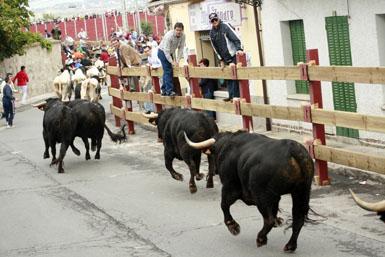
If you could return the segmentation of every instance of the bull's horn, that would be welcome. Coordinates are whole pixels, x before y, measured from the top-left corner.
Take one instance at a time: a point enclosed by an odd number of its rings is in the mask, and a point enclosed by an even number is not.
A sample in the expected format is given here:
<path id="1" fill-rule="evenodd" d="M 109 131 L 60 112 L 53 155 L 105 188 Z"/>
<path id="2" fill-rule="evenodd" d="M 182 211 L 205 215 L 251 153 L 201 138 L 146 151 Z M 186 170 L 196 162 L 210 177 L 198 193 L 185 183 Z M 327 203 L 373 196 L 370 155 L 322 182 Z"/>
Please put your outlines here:
<path id="1" fill-rule="evenodd" d="M 195 143 L 189 140 L 189 138 L 187 136 L 186 132 L 184 132 L 185 139 L 188 144 L 192 147 L 196 149 L 201 149 L 206 148 L 214 144 L 215 143 L 215 139 L 211 138 L 201 142 L 197 143 Z"/>
<path id="2" fill-rule="evenodd" d="M 369 211 L 380 212 L 384 212 L 385 210 L 385 200 L 375 203 L 369 203 L 362 200 L 357 197 L 354 192 L 350 189 L 349 190 L 355 202 L 362 208 Z"/>
<path id="3" fill-rule="evenodd" d="M 158 114 L 156 113 L 144 114 L 146 113 L 141 113 L 144 117 L 149 119 L 154 118 L 152 119 L 157 118 L 158 118 Z"/>
<path id="4" fill-rule="evenodd" d="M 46 101 L 41 102 L 36 104 L 34 104 L 31 106 L 39 108 L 45 105 L 46 103 Z"/>

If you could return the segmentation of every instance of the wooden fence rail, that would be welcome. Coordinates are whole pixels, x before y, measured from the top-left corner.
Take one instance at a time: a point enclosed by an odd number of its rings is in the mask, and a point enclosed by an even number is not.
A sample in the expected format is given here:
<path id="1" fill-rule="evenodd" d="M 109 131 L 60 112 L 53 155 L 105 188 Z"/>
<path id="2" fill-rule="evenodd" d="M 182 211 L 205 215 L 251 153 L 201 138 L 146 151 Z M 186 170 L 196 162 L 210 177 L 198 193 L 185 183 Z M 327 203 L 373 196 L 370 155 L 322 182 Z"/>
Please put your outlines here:
<path id="1" fill-rule="evenodd" d="M 328 125 L 385 133 L 385 117 L 382 116 L 322 109 L 322 95 L 315 101 L 311 101 L 312 106 L 295 107 L 247 103 L 244 99 L 234 99 L 233 103 L 186 96 L 178 96 L 174 98 L 165 98 L 151 92 L 147 93 L 129 92 L 115 85 L 109 88 L 109 94 L 116 100 L 118 99 L 123 102 L 133 101 L 152 102 L 159 105 L 181 106 L 196 109 L 208 110 L 232 114 L 237 114 L 245 117 L 250 116 L 290 120 L 312 123 L 314 140 L 303 143 L 316 161 L 316 167 L 321 162 L 331 162 L 378 173 L 385 174 L 385 158 L 326 146 L 319 134 L 314 134 L 315 126 Z M 286 67 L 241 67 L 240 63 L 236 67 L 223 69 L 219 68 L 207 68 L 195 67 L 191 65 L 173 68 L 173 77 L 194 78 L 229 79 L 248 80 L 308 80 L 316 83 L 320 81 L 349 82 L 373 84 L 385 84 L 385 67 L 317 66 L 312 65 L 314 61 L 296 66 Z M 149 122 L 141 114 L 128 111 L 127 107 L 115 106 L 111 104 L 111 112 L 117 117 L 121 119 L 143 123 Z M 133 76 L 147 76 L 158 77 L 163 75 L 163 69 L 150 70 L 144 68 L 122 68 L 122 77 Z M 107 66 L 107 73 L 116 78 L 119 74 L 117 66 Z M 327 168 L 326 164 L 326 175 L 318 176 L 317 184 L 322 185 L 328 184 Z M 311 94 L 311 99 L 315 96 Z"/>
<path id="2" fill-rule="evenodd" d="M 385 84 L 385 67 L 363 67 L 341 66 L 308 66 L 307 69 L 309 80 L 318 81 L 363 83 L 372 84 Z M 237 78 L 240 80 L 301 80 L 301 70 L 299 66 L 271 67 L 243 67 L 237 66 Z M 231 68 L 227 67 L 222 71 L 220 67 L 195 67 L 189 66 L 189 77 L 194 78 L 233 79 Z M 147 75 L 145 68 L 122 68 L 122 76 L 143 76 Z M 173 77 L 185 77 L 185 73 L 183 67 L 173 67 Z M 118 75 L 118 68 L 113 66 L 108 66 L 107 69 L 108 73 L 112 75 Z M 163 73 L 162 67 L 151 72 L 151 76 L 161 76 Z"/>

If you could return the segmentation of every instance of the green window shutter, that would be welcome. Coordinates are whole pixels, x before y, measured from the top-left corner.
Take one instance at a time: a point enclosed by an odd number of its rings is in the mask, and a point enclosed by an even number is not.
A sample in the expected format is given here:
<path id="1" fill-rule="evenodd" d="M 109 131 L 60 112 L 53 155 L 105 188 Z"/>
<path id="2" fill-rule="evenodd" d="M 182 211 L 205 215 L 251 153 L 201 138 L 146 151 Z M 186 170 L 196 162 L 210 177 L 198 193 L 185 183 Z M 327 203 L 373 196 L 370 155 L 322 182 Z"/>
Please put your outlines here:
<path id="1" fill-rule="evenodd" d="M 298 62 L 305 62 L 306 64 L 306 49 L 304 29 L 303 20 L 291 20 L 293 21 L 289 21 L 290 32 L 292 48 L 293 62 L 294 65 L 297 65 Z M 296 92 L 298 93 L 305 94 L 309 94 L 309 86 L 308 81 L 297 80 L 296 82 L 295 80 L 296 86 Z"/>
<path id="2" fill-rule="evenodd" d="M 330 65 L 337 66 L 352 66 L 352 61 L 350 44 L 349 27 L 347 16 L 334 16 L 325 18 L 327 37 L 328 41 Z M 332 86 L 334 107 L 335 110 L 356 112 L 356 103 L 354 83 L 332 82 Z M 339 127 L 337 127 L 337 134 L 339 135 L 357 138 L 359 137 L 358 130 Z"/>

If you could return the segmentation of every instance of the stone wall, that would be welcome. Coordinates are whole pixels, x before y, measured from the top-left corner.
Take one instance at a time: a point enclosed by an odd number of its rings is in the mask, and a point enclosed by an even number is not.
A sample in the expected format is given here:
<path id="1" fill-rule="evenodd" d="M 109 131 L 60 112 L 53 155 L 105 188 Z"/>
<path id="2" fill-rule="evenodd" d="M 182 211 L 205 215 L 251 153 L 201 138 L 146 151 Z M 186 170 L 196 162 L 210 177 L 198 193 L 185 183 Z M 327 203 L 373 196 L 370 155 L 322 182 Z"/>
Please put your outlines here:
<path id="1" fill-rule="evenodd" d="M 53 92 L 53 78 L 58 75 L 58 70 L 62 67 L 61 46 L 60 42 L 52 42 L 52 51 L 47 51 L 46 49 L 42 49 L 38 43 L 25 48 L 26 54 L 22 56 L 17 55 L 7 59 L 0 63 L 0 73 L 2 73 L 4 78 L 6 73 L 10 72 L 15 75 L 19 71 L 21 66 L 26 66 L 26 71 L 29 77 L 30 81 L 28 84 L 28 97 L 31 97 L 51 92 Z"/>

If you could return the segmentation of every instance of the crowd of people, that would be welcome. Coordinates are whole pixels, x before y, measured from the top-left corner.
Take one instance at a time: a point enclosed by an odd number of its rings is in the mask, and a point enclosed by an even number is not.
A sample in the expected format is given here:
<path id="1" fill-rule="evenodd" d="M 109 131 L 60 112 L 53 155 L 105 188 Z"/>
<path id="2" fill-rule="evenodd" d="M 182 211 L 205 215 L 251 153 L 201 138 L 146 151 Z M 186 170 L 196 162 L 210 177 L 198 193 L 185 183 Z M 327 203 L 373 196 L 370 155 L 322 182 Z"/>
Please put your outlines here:
<path id="1" fill-rule="evenodd" d="M 147 35 L 143 33 L 139 35 L 135 30 L 123 32 L 122 28 L 112 29 L 110 36 L 111 45 L 104 44 L 102 40 L 98 45 L 87 45 L 87 33 L 81 29 L 77 36 L 79 44 L 75 43 L 73 38 L 67 36 L 63 48 L 67 57 L 64 65 L 74 71 L 77 67 L 83 69 L 84 73 L 87 66 L 91 66 L 96 59 L 102 60 L 104 64 L 108 63 L 110 56 L 116 56 L 118 63 L 121 85 L 126 86 L 132 92 L 137 90 L 136 86 L 139 80 L 141 91 L 147 92 L 153 87 L 151 78 L 147 75 L 140 78 L 135 76 L 123 77 L 120 69 L 125 67 L 130 68 L 148 65 L 153 69 L 163 68 L 163 75 L 161 79 L 161 97 L 174 97 L 181 94 L 180 85 L 173 77 L 173 67 L 177 67 L 184 56 L 184 50 L 186 37 L 184 31 L 184 25 L 178 22 L 174 25 L 174 29 L 169 31 L 161 38 L 154 34 Z M 244 55 L 241 42 L 231 25 L 225 23 L 220 20 L 216 13 L 210 13 L 209 19 L 212 26 L 210 33 L 210 40 L 223 70 L 225 66 L 232 63 L 236 64 L 236 54 Z M 29 78 L 23 65 L 14 78 L 11 73 L 7 73 L 4 79 L 0 72 L 0 94 L 2 95 L 3 109 L 0 117 L 6 119 L 8 128 L 12 128 L 15 111 L 15 101 L 19 101 L 14 95 L 21 91 L 21 103 L 25 105 L 27 96 L 27 85 Z M 217 84 L 217 80 L 203 78 L 199 84 L 204 98 L 213 99 Z M 235 97 L 240 97 L 239 84 L 238 80 L 226 80 L 229 97 L 223 101 L 231 101 Z M 56 25 L 49 34 L 56 39 L 60 39 L 61 35 L 60 28 Z M 153 103 L 144 103 L 145 113 L 155 112 Z M 209 59 L 204 58 L 199 61 L 200 67 L 209 67 Z M 208 111 L 209 115 L 215 117 L 215 112 Z M 177 59 L 174 53 L 178 50 Z M 148 58 L 142 58 L 141 53 Z M 17 79 L 17 88 L 14 84 Z"/>
<path id="2" fill-rule="evenodd" d="M 116 17 L 121 16 L 121 12 L 115 9 L 116 10 L 105 11 L 107 12 L 101 13 L 89 13 L 83 14 L 76 16 L 67 17 L 63 17 L 48 19 L 40 19 L 36 21 L 31 21 L 30 24 L 32 26 L 40 24 L 53 24 L 51 23 L 57 24 L 63 22 L 80 20 L 84 19 L 88 19 L 101 18 L 102 16 L 107 17 Z M 131 11 L 126 11 L 126 15 L 135 13 Z M 139 12 L 144 12 L 144 10 L 139 10 Z"/>

